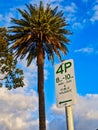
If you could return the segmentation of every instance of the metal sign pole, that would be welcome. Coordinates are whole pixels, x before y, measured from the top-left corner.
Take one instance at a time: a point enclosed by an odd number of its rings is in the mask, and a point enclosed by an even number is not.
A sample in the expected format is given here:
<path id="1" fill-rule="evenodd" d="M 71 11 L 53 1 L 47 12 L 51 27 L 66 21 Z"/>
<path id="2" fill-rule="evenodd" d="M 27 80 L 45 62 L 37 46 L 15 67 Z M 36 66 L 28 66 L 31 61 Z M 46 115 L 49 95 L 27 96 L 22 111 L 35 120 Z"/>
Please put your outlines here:
<path id="1" fill-rule="evenodd" d="M 66 116 L 67 128 L 67 130 L 74 130 L 73 115 L 72 112 L 72 106 L 70 105 L 71 106 L 66 106 L 65 108 Z"/>

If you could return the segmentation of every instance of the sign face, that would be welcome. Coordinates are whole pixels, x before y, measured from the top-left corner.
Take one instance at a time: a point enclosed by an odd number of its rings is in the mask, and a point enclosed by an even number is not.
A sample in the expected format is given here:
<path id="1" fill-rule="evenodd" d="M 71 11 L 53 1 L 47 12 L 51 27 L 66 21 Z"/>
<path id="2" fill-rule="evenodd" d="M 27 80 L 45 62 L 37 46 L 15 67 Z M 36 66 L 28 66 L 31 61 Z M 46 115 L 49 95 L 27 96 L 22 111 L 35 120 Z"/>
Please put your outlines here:
<path id="1" fill-rule="evenodd" d="M 56 94 L 56 101 L 57 107 L 62 107 L 74 104 L 76 104 L 77 100 L 76 88 L 75 83 L 74 68 L 73 60 L 71 59 L 69 60 L 63 61 L 62 63 L 55 65 L 55 78 Z"/>

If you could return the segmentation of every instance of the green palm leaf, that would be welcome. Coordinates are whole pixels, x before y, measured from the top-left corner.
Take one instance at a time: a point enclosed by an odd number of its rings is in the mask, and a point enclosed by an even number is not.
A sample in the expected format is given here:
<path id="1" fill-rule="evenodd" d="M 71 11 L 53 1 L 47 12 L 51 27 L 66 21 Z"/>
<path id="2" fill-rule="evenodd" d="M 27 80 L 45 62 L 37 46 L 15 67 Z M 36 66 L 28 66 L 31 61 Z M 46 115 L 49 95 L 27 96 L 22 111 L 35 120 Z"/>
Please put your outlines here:
<path id="1" fill-rule="evenodd" d="M 71 34 L 66 28 L 67 25 L 65 17 L 62 16 L 64 15 L 62 11 L 58 11 L 58 7 L 56 6 L 53 10 L 49 4 L 48 3 L 45 9 L 43 2 L 40 2 L 39 8 L 37 5 L 33 6 L 32 4 L 28 5 L 26 3 L 27 10 L 16 9 L 18 10 L 18 11 L 21 15 L 21 19 L 17 19 L 13 18 L 10 21 L 16 25 L 10 27 L 9 32 L 13 33 L 11 36 L 10 40 L 14 43 L 11 48 L 14 50 L 15 50 L 17 57 L 21 57 L 21 59 L 27 54 L 29 55 L 27 59 L 28 62 L 29 58 L 30 57 L 31 57 L 31 53 L 33 56 L 32 57 L 36 58 L 33 52 L 32 54 L 31 51 L 30 46 L 28 49 L 24 49 L 30 45 L 34 44 L 36 41 L 36 45 L 35 46 L 37 46 L 37 44 L 41 42 L 44 44 L 44 48 L 48 48 L 43 51 L 46 53 L 50 53 L 48 54 L 47 54 L 48 60 L 50 54 L 53 60 L 54 54 L 52 53 L 56 52 L 55 53 L 59 58 L 61 60 L 60 50 L 64 55 L 68 52 L 67 45 L 69 42 L 69 41 L 66 36 Z M 49 49 L 51 43 L 51 45 L 52 51 L 49 52 Z M 30 59 L 34 60 L 32 59 L 34 58 L 30 58 Z M 46 51 L 47 49 L 48 51 Z M 29 63 L 31 63 L 30 61 Z"/>

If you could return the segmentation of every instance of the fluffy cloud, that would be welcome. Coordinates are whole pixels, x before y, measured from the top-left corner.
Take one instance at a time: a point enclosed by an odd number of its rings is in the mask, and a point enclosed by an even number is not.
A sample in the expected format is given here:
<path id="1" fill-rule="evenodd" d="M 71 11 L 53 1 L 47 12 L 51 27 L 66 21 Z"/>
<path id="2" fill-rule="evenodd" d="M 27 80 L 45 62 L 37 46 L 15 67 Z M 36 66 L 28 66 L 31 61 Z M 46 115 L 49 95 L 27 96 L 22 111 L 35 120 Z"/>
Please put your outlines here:
<path id="1" fill-rule="evenodd" d="M 36 84 L 37 82 L 37 68 L 36 63 L 34 60 L 28 68 L 27 69 L 26 60 L 23 60 L 19 63 L 21 67 L 24 71 L 24 75 L 25 79 L 27 85 L 26 86 L 34 88 L 34 87 L 38 85 Z"/>
<path id="2" fill-rule="evenodd" d="M 98 129 L 98 94 L 88 94 L 84 96 L 78 96 L 78 104 L 74 105 L 73 108 L 73 114 L 74 118 L 75 130 L 94 130 Z M 58 109 L 54 104 L 51 109 L 52 110 L 52 114 L 54 114 L 54 118 L 50 121 L 50 125 L 51 129 L 52 127 L 54 128 L 50 130 L 56 130 L 61 129 L 59 128 L 63 127 L 62 130 L 64 130 L 66 126 L 65 114 L 64 110 L 65 111 L 64 109 Z M 54 129 L 56 128 L 54 127 L 55 125 L 58 129 Z M 65 124 L 64 122 L 65 120 Z"/>
<path id="3" fill-rule="evenodd" d="M 20 61 L 18 62 L 20 63 L 18 63 L 20 67 L 24 70 L 24 74 L 25 80 L 24 78 L 25 86 L 26 87 L 30 89 L 31 87 L 31 89 L 35 89 L 37 86 L 37 69 L 36 60 L 33 60 L 30 66 L 28 68 L 27 66 L 25 58 L 24 60 Z M 44 71 L 44 76 L 45 80 L 47 80 L 49 75 L 49 73 L 47 69 L 48 65 L 47 67 L 47 64 L 45 64 Z"/>
<path id="4" fill-rule="evenodd" d="M 75 13 L 76 13 L 78 8 L 75 3 L 72 2 L 70 5 L 65 6 L 64 10 L 66 18 L 66 19 L 68 22 L 73 21 L 77 20 L 76 19 Z"/>
<path id="5" fill-rule="evenodd" d="M 90 22 L 93 22 L 98 21 L 98 1 L 97 1 L 95 6 L 93 7 L 92 12 L 93 10 L 93 15 L 90 20 L 92 21 Z"/>
<path id="6" fill-rule="evenodd" d="M 22 87 L 22 89 L 21 91 L 19 87 L 16 91 L 9 91 L 5 89 L 1 88 L 0 91 L 0 129 L 5 130 L 28 130 L 26 129 L 30 130 L 35 129 L 33 130 L 38 130 L 38 123 L 39 125 L 38 116 L 38 112 L 37 114 L 38 108 L 38 98 L 35 92 L 32 89 L 32 93 L 26 93 Z M 89 130 L 94 129 L 96 130 L 98 127 L 98 94 L 88 94 L 84 96 L 78 96 L 78 102 L 77 104 L 73 106 L 73 113 L 75 128 L 75 130 Z M 66 124 L 65 109 L 63 108 L 57 108 L 55 104 L 51 107 L 51 112 L 48 116 L 47 125 L 47 129 L 50 130 L 60 130 L 58 129 L 66 130 Z"/>
<path id="7" fill-rule="evenodd" d="M 77 8 L 76 4 L 72 2 L 71 4 L 65 7 L 65 11 L 67 12 L 74 13 L 76 12 Z"/>
<path id="8" fill-rule="evenodd" d="M 79 30 L 77 29 L 82 29 L 83 27 L 83 25 L 79 22 L 75 22 L 72 26 L 72 28 L 76 29 Z"/>
<path id="9" fill-rule="evenodd" d="M 79 103 L 75 106 L 74 107 L 74 113 L 75 123 L 76 123 L 75 125 L 77 130 L 79 129 L 81 130 L 85 129 L 89 130 L 93 129 L 91 130 L 95 129 L 96 130 L 98 127 L 98 94 L 93 94 L 95 95 L 89 94 L 88 93 L 85 97 L 79 96 Z"/>
<path id="10" fill-rule="evenodd" d="M 23 92 L 18 93 L 20 92 L 19 91 L 17 92 L 8 91 L 8 90 L 1 88 L 0 91 L 0 129 L 5 130 L 27 130 L 25 129 L 31 130 L 31 128 L 35 128 L 35 130 L 39 129 L 38 128 L 38 115 L 36 111 L 37 109 L 38 104 L 37 106 L 38 99 L 35 92 L 33 90 L 32 95 L 29 95 Z"/>

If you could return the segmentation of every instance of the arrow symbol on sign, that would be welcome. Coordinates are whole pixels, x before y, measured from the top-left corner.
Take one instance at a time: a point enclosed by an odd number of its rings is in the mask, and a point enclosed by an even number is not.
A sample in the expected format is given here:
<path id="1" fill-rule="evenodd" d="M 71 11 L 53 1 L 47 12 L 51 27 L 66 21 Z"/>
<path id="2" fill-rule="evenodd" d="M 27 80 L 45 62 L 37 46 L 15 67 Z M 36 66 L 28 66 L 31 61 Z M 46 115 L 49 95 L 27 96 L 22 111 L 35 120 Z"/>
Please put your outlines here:
<path id="1" fill-rule="evenodd" d="M 59 104 L 62 104 L 63 103 L 72 101 L 72 99 L 68 100 L 67 100 L 59 102 Z"/>

